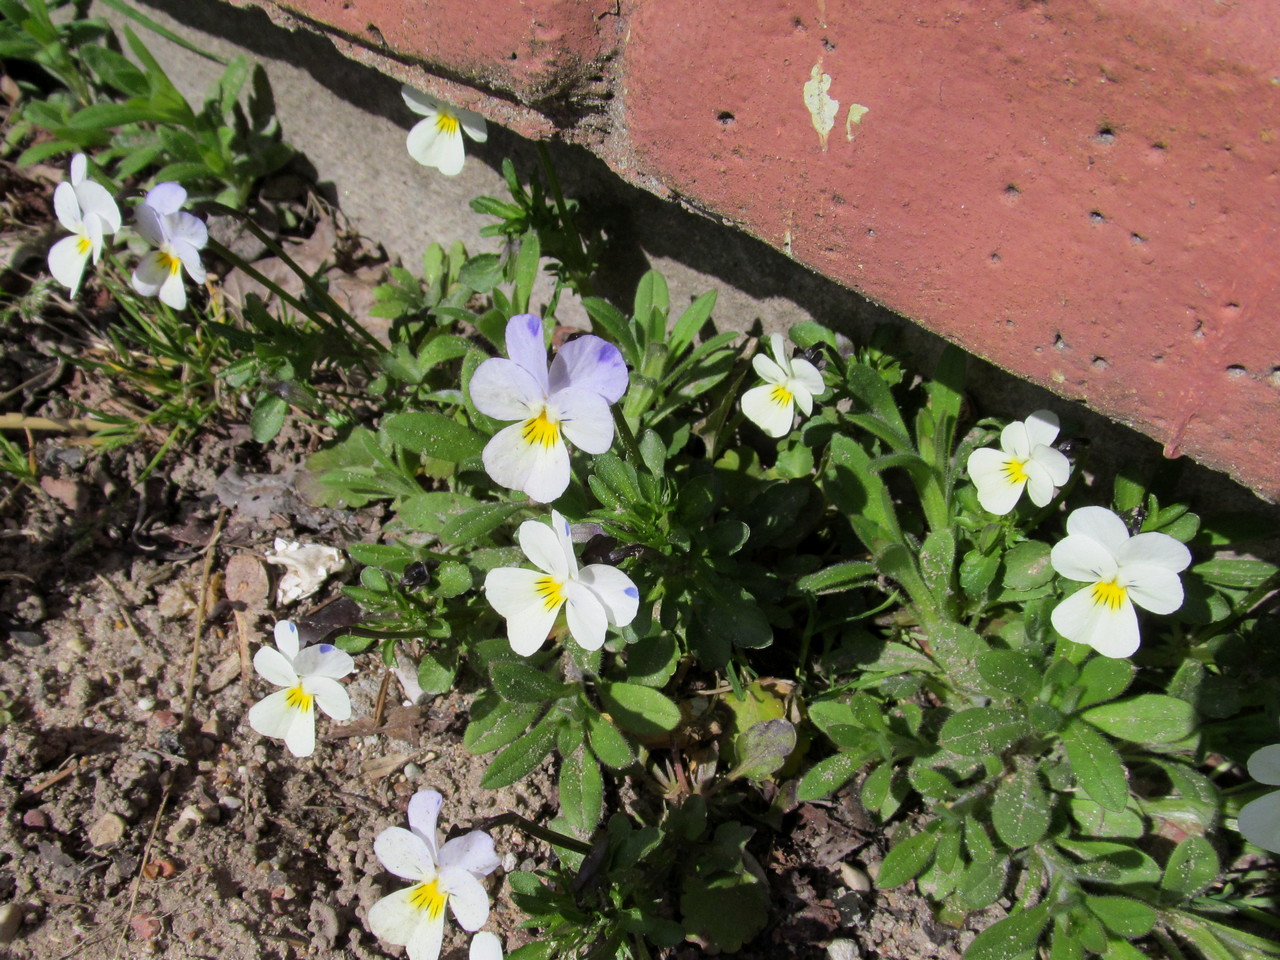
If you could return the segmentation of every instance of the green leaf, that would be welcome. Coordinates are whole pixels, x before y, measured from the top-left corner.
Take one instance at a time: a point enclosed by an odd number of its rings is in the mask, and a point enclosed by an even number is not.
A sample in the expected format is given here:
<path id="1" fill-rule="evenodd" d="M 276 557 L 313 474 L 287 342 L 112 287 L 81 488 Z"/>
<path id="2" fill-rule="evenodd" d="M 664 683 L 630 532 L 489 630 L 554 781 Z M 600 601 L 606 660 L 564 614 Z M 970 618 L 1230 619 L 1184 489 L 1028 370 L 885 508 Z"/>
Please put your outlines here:
<path id="1" fill-rule="evenodd" d="M 652 688 L 635 684 L 600 681 L 599 689 L 600 695 L 613 719 L 619 727 L 642 736 L 655 736 L 674 730 L 680 722 L 680 708 L 666 696 Z"/>
<path id="2" fill-rule="evenodd" d="M 484 437 L 469 427 L 441 414 L 425 411 L 417 411 L 393 415 L 383 421 L 382 428 L 395 443 L 411 451 L 436 459 L 457 463 L 472 457 L 479 456 L 486 442 Z"/>
<path id="3" fill-rule="evenodd" d="M 250 419 L 252 437 L 256 442 L 265 444 L 276 437 L 282 428 L 289 408 L 288 404 L 281 396 L 269 394 L 260 398 L 253 408 Z"/>
<path id="4" fill-rule="evenodd" d="M 1008 881 L 1009 861 L 1007 857 L 991 856 L 986 858 L 969 863 L 965 869 L 956 891 L 957 900 L 965 910 L 980 910 L 995 902 L 1003 893 Z"/>
<path id="5" fill-rule="evenodd" d="M 1003 585 L 1010 589 L 1020 591 L 1031 591 L 1046 584 L 1054 577 L 1054 571 L 1050 563 L 1050 546 L 1040 541 L 1029 540 L 1017 544 L 1006 553 Z"/>
<path id="6" fill-rule="evenodd" d="M 1025 701 L 1033 700 L 1043 684 L 1043 668 L 1035 663 L 1032 658 L 1018 651 L 1006 650 L 989 650 L 980 653 L 977 659 L 977 668 L 982 677 L 996 689 L 1013 695 Z"/>
<path id="7" fill-rule="evenodd" d="M 487 293 L 503 280 L 503 269 L 500 256 L 494 253 L 483 253 L 468 259 L 462 266 L 458 275 L 458 281 L 478 293 Z"/>
<path id="8" fill-rule="evenodd" d="M 1156 694 L 1143 694 L 1126 700 L 1107 703 L 1086 710 L 1080 715 L 1082 719 L 1119 739 L 1137 743 L 1171 743 L 1185 738 L 1195 730 L 1196 724 L 1195 712 L 1191 705 L 1177 698 Z"/>
<path id="9" fill-rule="evenodd" d="M 678 356 L 696 337 L 709 318 L 715 306 L 718 294 L 713 290 L 699 296 L 686 308 L 674 325 L 668 339 L 671 356 Z"/>
<path id="10" fill-rule="evenodd" d="M 613 723 L 597 715 L 589 715 L 586 722 L 587 733 L 593 753 L 604 763 L 613 769 L 624 769 L 632 764 L 635 758 L 629 743 L 625 737 Z"/>
<path id="11" fill-rule="evenodd" d="M 543 703 L 558 699 L 573 689 L 572 685 L 559 682 L 523 661 L 498 661 L 490 665 L 490 674 L 495 692 L 505 700 L 520 703 Z"/>
<path id="12" fill-rule="evenodd" d="M 579 838 L 585 839 L 591 836 L 599 822 L 603 811 L 603 781 L 598 764 L 586 749 L 578 749 L 563 760 L 558 777 L 558 793 L 561 813 Z"/>
<path id="13" fill-rule="evenodd" d="M 939 743 L 947 749 L 965 756 L 977 756 L 998 755 L 1010 747 L 1019 739 L 1029 733 L 1029 729 L 1022 715 L 1012 710 L 1000 708 L 983 707 L 969 709 L 953 715 L 944 722 L 939 732 Z"/>
<path id="14" fill-rule="evenodd" d="M 441 563 L 436 572 L 436 583 L 432 592 L 438 597 L 446 599 L 461 595 L 472 589 L 474 582 L 471 570 L 466 564 L 456 561 L 449 560 Z"/>
<path id="15" fill-rule="evenodd" d="M 560 716 L 548 716 L 541 721 L 525 736 L 521 737 L 501 751 L 490 764 L 481 781 L 481 786 L 487 789 L 497 789 L 514 783 L 522 779 L 538 767 L 554 746 L 557 727 L 561 721 Z"/>
<path id="16" fill-rule="evenodd" d="M 1112 700 L 1122 694 L 1131 682 L 1135 671 L 1133 664 L 1129 660 L 1099 656 L 1092 658 L 1081 667 L 1077 683 L 1083 690 L 1076 707 L 1082 708 Z"/>
<path id="17" fill-rule="evenodd" d="M 1231 588 L 1252 589 L 1259 586 L 1276 574 L 1278 569 L 1275 565 L 1259 560 L 1215 558 L 1192 567 L 1190 572 L 1199 575 L 1208 583 Z"/>
<path id="18" fill-rule="evenodd" d="M 1050 918 L 1050 904 L 1043 903 L 1006 917 L 980 933 L 965 952 L 965 960 L 1013 960 L 1024 955 L 1029 955 L 1035 949 Z"/>
<path id="19" fill-rule="evenodd" d="M 471 718 L 464 733 L 463 746 L 468 752 L 478 755 L 494 751 L 512 742 L 526 731 L 531 723 L 539 714 L 540 706 L 511 703 L 502 700 L 493 694 L 486 694 L 474 702 L 471 709 Z"/>
<path id="20" fill-rule="evenodd" d="M 820 761 L 807 771 L 797 787 L 796 794 L 798 802 L 809 802 L 832 794 L 855 776 L 867 758 L 863 755 L 849 754 L 836 754 Z"/>
<path id="21" fill-rule="evenodd" d="M 933 858 L 937 845 L 937 838 L 934 832 L 926 830 L 900 841 L 896 841 L 882 862 L 876 884 L 883 889 L 889 889 L 910 881 L 923 872 Z"/>
<path id="22" fill-rule="evenodd" d="M 753 724 L 735 738 L 734 748 L 738 761 L 730 776 L 741 776 L 753 780 L 764 780 L 781 768 L 796 748 L 797 736 L 795 727 L 786 719 L 771 719 Z"/>
<path id="23" fill-rule="evenodd" d="M 1210 842 L 1202 836 L 1190 836 L 1183 839 L 1172 852 L 1166 865 L 1160 884 L 1161 888 L 1187 899 L 1200 895 L 1217 881 L 1220 867 L 1216 851 Z"/>
<path id="24" fill-rule="evenodd" d="M 1021 848 L 1038 842 L 1047 833 L 1051 817 L 1050 803 L 1034 769 L 1028 766 L 1021 768 L 1011 777 L 997 788 L 992 805 L 992 821 L 1000 838 L 1011 848 Z"/>
<path id="25" fill-rule="evenodd" d="M 1062 738 L 1072 770 L 1080 786 L 1088 796 L 1110 811 L 1119 812 L 1125 810 L 1129 797 L 1128 785 L 1125 768 L 1118 753 L 1107 740 L 1086 723 L 1074 719 L 1067 727 Z"/>
<path id="26" fill-rule="evenodd" d="M 1157 916 L 1154 908 L 1147 904 L 1132 898 L 1119 896 L 1094 896 L 1087 897 L 1085 904 L 1098 917 L 1109 930 L 1123 937 L 1132 939 L 1144 936 L 1152 930 Z"/>
<path id="27" fill-rule="evenodd" d="M 432 491 L 403 497 L 397 504 L 397 520 L 410 530 L 439 534 L 451 519 L 479 506 L 479 501 L 467 496 L 443 491 Z"/>
<path id="28" fill-rule="evenodd" d="M 814 596 L 850 590 L 866 584 L 876 577 L 875 565 L 866 561 L 845 561 L 825 568 L 816 572 L 799 578 L 793 586 L 793 592 Z"/>
<path id="29" fill-rule="evenodd" d="M 445 524 L 439 535 L 441 540 L 446 543 L 461 543 L 476 539 L 494 530 L 523 507 L 517 503 L 492 502 L 486 503 L 455 516 Z"/>

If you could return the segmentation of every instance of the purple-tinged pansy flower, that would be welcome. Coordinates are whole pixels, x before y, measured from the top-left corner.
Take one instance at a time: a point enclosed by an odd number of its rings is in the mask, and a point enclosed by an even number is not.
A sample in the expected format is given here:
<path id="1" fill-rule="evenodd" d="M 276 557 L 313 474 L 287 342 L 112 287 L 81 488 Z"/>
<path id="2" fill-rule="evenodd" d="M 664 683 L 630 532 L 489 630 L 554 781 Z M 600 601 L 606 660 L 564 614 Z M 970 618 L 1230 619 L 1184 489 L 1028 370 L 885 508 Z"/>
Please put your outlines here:
<path id="1" fill-rule="evenodd" d="M 822 395 L 826 388 L 821 374 L 813 364 L 801 357 L 792 358 L 782 336 L 775 333 L 768 339 L 775 361 L 761 352 L 753 358 L 753 368 L 766 382 L 750 389 L 742 396 L 741 405 L 744 415 L 755 423 L 770 437 L 780 438 L 792 430 L 796 409 L 807 416 L 812 412 L 814 399 Z"/>
<path id="2" fill-rule="evenodd" d="M 480 880 L 500 865 L 491 837 L 478 829 L 440 844 L 436 823 L 443 797 L 432 789 L 415 793 L 408 806 L 409 829 L 390 827 L 379 834 L 374 843 L 375 854 L 389 872 L 414 883 L 379 900 L 368 910 L 368 926 L 375 935 L 389 943 L 406 946 L 409 960 L 436 960 L 443 944 L 445 904 L 449 905 L 459 925 L 471 933 L 483 926 L 489 915 L 489 898 Z"/>
<path id="3" fill-rule="evenodd" d="M 263 646 L 255 653 L 254 666 L 258 673 L 273 684 L 285 688 L 270 695 L 250 708 L 248 718 L 250 728 L 265 736 L 284 739 L 286 745 L 295 756 L 311 756 L 315 745 L 315 709 L 316 705 L 333 719 L 345 722 L 351 715 L 350 697 L 338 680 L 354 670 L 354 662 L 350 655 L 329 644 L 319 644 L 301 648 L 297 626 L 290 621 L 279 621 L 274 630 L 276 649 Z"/>
<path id="4" fill-rule="evenodd" d="M 407 137 L 407 148 L 411 157 L 422 165 L 437 168 L 443 175 L 454 176 L 462 171 L 465 159 L 463 132 L 479 144 L 487 140 L 487 126 L 484 117 L 474 111 L 453 107 L 432 96 L 405 85 L 402 89 L 402 96 L 406 104 L 412 111 L 426 117 L 412 128 Z"/>
<path id="5" fill-rule="evenodd" d="M 180 209 L 187 198 L 186 190 L 176 183 L 166 182 L 153 187 L 135 213 L 137 231 L 155 249 L 140 261 L 132 276 L 132 287 L 143 296 L 158 296 L 161 301 L 176 310 L 184 309 L 187 302 L 182 276 L 183 267 L 196 283 L 204 283 L 207 277 L 198 253 L 207 242 L 207 228 L 200 219 Z"/>
<path id="6" fill-rule="evenodd" d="M 479 365 L 469 385 L 472 402 L 481 413 L 499 420 L 518 421 L 495 434 L 483 451 L 484 468 L 497 484 L 522 491 L 538 502 L 549 502 L 562 495 L 571 477 L 566 439 L 589 454 L 605 453 L 613 443 L 614 427 L 610 406 L 622 396 L 628 385 L 627 368 L 617 347 L 591 334 L 569 342 L 559 349 L 548 371 L 541 319 L 532 313 L 511 317 L 506 328 L 507 358 L 492 358 Z"/>
<path id="7" fill-rule="evenodd" d="M 70 164 L 70 180 L 57 184 L 54 195 L 55 213 L 61 225 L 72 234 L 53 245 L 48 253 L 48 263 L 51 275 L 70 290 L 73 298 L 78 288 L 86 265 L 91 257 L 95 265 L 99 260 L 106 235 L 116 232 L 121 227 L 121 216 L 115 201 L 103 186 L 87 178 L 87 161 L 84 154 L 75 154 Z"/>
<path id="8" fill-rule="evenodd" d="M 536 519 L 523 522 L 518 530 L 519 546 L 538 570 L 519 568 L 498 568 L 488 572 L 484 586 L 486 599 L 507 622 L 509 640 L 514 652 L 525 657 L 537 651 L 549 634 L 563 606 L 568 630 L 576 642 L 586 650 L 597 650 L 603 645 L 608 625 L 625 626 L 635 618 L 640 599 L 636 585 L 624 572 L 605 564 L 591 564 L 580 569 L 572 545 L 570 529 L 564 517 L 553 509 L 550 527 Z"/>

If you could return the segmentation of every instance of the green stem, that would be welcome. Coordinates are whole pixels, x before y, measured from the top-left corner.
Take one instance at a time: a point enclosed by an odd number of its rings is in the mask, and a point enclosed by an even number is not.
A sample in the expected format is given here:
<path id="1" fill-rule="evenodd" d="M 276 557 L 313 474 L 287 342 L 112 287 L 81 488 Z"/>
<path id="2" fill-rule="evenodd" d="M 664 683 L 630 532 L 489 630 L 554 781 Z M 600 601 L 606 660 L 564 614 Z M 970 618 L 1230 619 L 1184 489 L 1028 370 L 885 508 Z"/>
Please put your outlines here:
<path id="1" fill-rule="evenodd" d="M 561 186 L 548 150 L 544 141 L 538 141 L 537 146 L 539 157 L 547 177 L 550 189 L 563 225 L 572 240 L 573 259 L 577 261 L 573 271 L 577 279 L 578 292 L 581 297 L 589 295 L 591 286 L 586 267 L 587 260 L 584 243 L 562 191 Z"/>
<path id="2" fill-rule="evenodd" d="M 515 826 L 526 833 L 552 845 L 571 850 L 586 855 L 593 851 L 592 845 L 541 826 L 534 822 L 514 813 L 509 812 L 481 820 L 473 828 L 487 831 L 499 826 L 508 825 Z"/>
<path id="3" fill-rule="evenodd" d="M 623 446 L 627 460 L 638 466 L 644 465 L 644 461 L 630 427 L 625 417 L 617 407 L 613 405 L 611 409 L 616 428 Z"/>

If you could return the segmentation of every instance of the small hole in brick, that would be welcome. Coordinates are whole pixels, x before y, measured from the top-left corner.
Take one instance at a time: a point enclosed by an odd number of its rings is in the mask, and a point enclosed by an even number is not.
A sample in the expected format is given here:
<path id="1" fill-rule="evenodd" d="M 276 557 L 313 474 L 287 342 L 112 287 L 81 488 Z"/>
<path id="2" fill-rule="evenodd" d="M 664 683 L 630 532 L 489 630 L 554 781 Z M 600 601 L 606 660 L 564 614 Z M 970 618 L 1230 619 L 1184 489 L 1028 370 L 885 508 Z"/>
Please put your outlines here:
<path id="1" fill-rule="evenodd" d="M 993 264 L 997 264 L 1001 262 L 1001 255 L 997 252 L 992 252 L 990 255 L 990 260 Z"/>
<path id="2" fill-rule="evenodd" d="M 1058 350 L 1065 350 L 1068 348 L 1061 334 L 1057 333 L 1055 336 L 1053 344 L 1054 348 Z"/>
<path id="3" fill-rule="evenodd" d="M 825 51 L 830 52 L 834 51 L 836 48 L 836 44 L 832 43 L 829 39 L 824 37 L 822 41 L 823 46 Z"/>
<path id="4" fill-rule="evenodd" d="M 1015 199 L 1019 197 L 1021 193 L 1020 189 L 1013 183 L 1008 183 L 1004 189 L 1004 195 L 1009 199 Z"/>
<path id="5" fill-rule="evenodd" d="M 1104 223 L 1106 220 L 1106 216 L 1099 211 L 1095 210 L 1089 213 L 1089 218 L 1093 223 L 1098 224 Z"/>
<path id="6" fill-rule="evenodd" d="M 792 25 L 794 30 L 798 32 L 804 32 L 806 28 L 802 19 L 798 16 L 792 18 Z"/>
<path id="7" fill-rule="evenodd" d="M 1147 238 L 1135 232 L 1136 233 L 1131 233 L 1130 238 L 1131 242 L 1135 244 L 1142 244 L 1147 242 Z"/>
<path id="8" fill-rule="evenodd" d="M 1096 141 L 1103 144 L 1109 144 L 1114 143 L 1116 136 L 1114 130 L 1108 125 L 1102 125 L 1097 130 L 1095 137 Z"/>
<path id="9" fill-rule="evenodd" d="M 1280 366 L 1272 367 L 1268 380 L 1273 387 L 1280 389 Z"/>
<path id="10" fill-rule="evenodd" d="M 514 51 L 509 54 L 508 59 L 513 61 L 518 59 L 518 53 Z"/>
<path id="11" fill-rule="evenodd" d="M 717 120 L 723 125 L 729 125 L 735 122 L 736 118 L 734 114 L 728 111 L 720 111 L 717 115 Z"/>
<path id="12" fill-rule="evenodd" d="M 868 237 L 875 237 L 877 232 L 872 228 L 868 228 L 866 232 Z"/>
<path id="13" fill-rule="evenodd" d="M 1247 371 L 1245 367 L 1241 365 L 1231 365 L 1226 368 L 1227 376 L 1234 378 L 1240 378 L 1245 376 Z"/>
<path id="14" fill-rule="evenodd" d="M 1108 365 L 1108 361 L 1103 357 L 1093 357 L 1092 364 L 1093 368 L 1100 371 L 1107 369 Z"/>

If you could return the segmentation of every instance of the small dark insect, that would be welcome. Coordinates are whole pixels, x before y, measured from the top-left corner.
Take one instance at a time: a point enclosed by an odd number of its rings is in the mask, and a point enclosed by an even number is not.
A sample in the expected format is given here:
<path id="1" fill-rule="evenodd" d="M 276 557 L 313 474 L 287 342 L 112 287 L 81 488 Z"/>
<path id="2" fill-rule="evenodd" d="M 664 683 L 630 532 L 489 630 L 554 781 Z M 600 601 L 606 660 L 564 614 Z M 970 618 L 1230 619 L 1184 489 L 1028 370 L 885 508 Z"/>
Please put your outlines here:
<path id="1" fill-rule="evenodd" d="M 801 352 L 801 357 L 811 363 L 820 370 L 825 369 L 826 362 L 824 352 L 821 344 L 815 344 Z"/>
<path id="2" fill-rule="evenodd" d="M 400 579 L 400 586 L 405 589 L 412 590 L 423 586 L 431 580 L 431 572 L 429 566 L 424 561 L 418 560 L 408 565 Z"/>
<path id="3" fill-rule="evenodd" d="M 645 548 L 638 544 L 631 544 L 619 546 L 615 538 L 602 534 L 595 534 L 587 543 L 583 550 L 582 559 L 583 564 L 600 563 L 616 566 L 624 559 L 641 555 Z"/>
<path id="4" fill-rule="evenodd" d="M 1061 441 L 1057 444 L 1057 449 L 1066 456 L 1073 459 L 1084 451 L 1089 442 L 1086 438 L 1068 438 Z"/>
<path id="5" fill-rule="evenodd" d="M 1129 531 L 1130 535 L 1134 535 L 1141 531 L 1149 512 L 1146 507 L 1139 505 L 1124 514 L 1123 518 Z"/>

